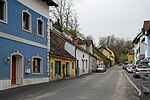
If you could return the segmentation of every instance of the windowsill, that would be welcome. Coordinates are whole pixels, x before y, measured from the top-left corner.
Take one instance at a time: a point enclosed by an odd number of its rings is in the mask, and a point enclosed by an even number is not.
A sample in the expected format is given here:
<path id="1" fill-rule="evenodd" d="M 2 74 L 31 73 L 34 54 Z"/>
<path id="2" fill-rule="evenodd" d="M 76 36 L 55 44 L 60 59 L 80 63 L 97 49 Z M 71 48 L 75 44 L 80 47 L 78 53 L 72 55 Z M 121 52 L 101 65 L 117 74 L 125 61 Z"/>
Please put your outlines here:
<path id="1" fill-rule="evenodd" d="M 36 35 L 42 38 L 44 38 L 44 35 L 40 35 L 38 34 Z"/>
<path id="2" fill-rule="evenodd" d="M 3 23 L 7 24 L 7 21 L 3 20 L 0 20 L 1 23 Z"/>
<path id="3" fill-rule="evenodd" d="M 32 72 L 32 74 L 37 75 L 35 74 L 40 75 L 44 73 L 36 73 Z"/>
<path id="4" fill-rule="evenodd" d="M 22 30 L 28 33 L 29 33 L 33 32 L 31 30 L 27 30 L 23 28 L 22 29 Z"/>

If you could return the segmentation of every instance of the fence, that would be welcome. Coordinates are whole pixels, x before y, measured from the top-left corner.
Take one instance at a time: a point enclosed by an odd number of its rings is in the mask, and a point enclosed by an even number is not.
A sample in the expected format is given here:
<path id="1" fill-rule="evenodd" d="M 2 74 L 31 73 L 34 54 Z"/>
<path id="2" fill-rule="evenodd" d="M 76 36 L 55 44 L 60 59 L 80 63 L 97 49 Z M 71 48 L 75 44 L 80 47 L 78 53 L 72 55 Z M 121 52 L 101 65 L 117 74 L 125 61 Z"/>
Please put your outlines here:
<path id="1" fill-rule="evenodd" d="M 144 75 L 146 74 L 141 74 L 141 84 L 142 82 L 141 87 L 141 100 L 150 100 L 150 74 L 147 76 Z"/>

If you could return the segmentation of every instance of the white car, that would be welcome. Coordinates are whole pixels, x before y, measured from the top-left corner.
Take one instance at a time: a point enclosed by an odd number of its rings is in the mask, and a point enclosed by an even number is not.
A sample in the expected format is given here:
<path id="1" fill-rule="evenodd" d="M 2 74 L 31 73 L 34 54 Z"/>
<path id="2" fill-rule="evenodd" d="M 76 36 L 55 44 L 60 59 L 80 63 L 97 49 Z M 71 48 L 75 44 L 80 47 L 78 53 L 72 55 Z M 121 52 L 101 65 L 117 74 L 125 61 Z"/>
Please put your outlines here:
<path id="1" fill-rule="evenodd" d="M 132 64 L 128 64 L 126 68 L 127 72 L 132 73 L 134 69 L 134 65 Z"/>
<path id="2" fill-rule="evenodd" d="M 96 72 L 105 72 L 106 70 L 106 69 L 105 65 L 103 65 L 99 64 L 98 66 L 97 64 Z"/>
<path id="3" fill-rule="evenodd" d="M 142 64 L 137 64 L 133 71 L 133 77 L 141 77 L 141 75 L 148 76 L 150 73 L 150 66 L 146 64 L 140 65 Z"/>

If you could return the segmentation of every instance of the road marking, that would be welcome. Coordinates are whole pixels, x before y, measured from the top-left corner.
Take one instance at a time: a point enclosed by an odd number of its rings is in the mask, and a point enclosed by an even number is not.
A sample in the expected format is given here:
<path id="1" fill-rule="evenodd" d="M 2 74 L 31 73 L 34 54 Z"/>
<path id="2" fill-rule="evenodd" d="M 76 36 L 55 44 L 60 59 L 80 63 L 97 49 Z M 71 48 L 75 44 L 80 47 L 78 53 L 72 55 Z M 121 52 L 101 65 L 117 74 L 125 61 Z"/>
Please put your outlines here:
<path id="1" fill-rule="evenodd" d="M 141 95 L 141 91 L 133 82 L 124 71 L 123 71 L 125 75 L 130 82 L 137 91 L 138 91 L 140 97 Z"/>

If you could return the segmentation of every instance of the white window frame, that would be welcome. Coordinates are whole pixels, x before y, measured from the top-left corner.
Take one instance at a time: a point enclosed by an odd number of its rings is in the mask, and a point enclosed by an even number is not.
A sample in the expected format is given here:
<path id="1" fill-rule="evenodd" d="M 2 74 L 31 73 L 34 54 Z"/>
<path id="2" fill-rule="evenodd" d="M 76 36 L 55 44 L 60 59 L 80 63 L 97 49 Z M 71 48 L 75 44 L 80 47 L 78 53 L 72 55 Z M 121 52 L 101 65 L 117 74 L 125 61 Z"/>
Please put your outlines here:
<path id="1" fill-rule="evenodd" d="M 42 18 L 42 17 L 38 18 L 37 19 L 37 35 L 41 37 L 44 37 L 44 22 Z M 38 34 L 38 22 L 39 20 L 42 21 L 42 35 Z"/>
<path id="2" fill-rule="evenodd" d="M 32 33 L 32 16 L 29 12 L 27 8 L 26 10 L 22 10 L 22 30 L 27 32 Z M 27 13 L 29 16 L 29 30 L 23 28 L 23 13 Z"/>
<path id="3" fill-rule="evenodd" d="M 2 21 L 0 18 L 0 22 L 5 23 L 7 24 L 8 22 L 7 23 L 8 19 L 8 9 L 7 0 L 3 0 L 1 1 L 5 2 L 4 12 L 4 16 L 3 14 L 4 19 Z"/>
<path id="4" fill-rule="evenodd" d="M 43 58 L 39 56 L 33 56 L 32 59 L 32 74 L 42 74 L 43 72 Z M 40 65 L 40 73 L 35 73 L 33 70 L 33 62 L 35 58 L 37 58 L 41 60 Z"/>

